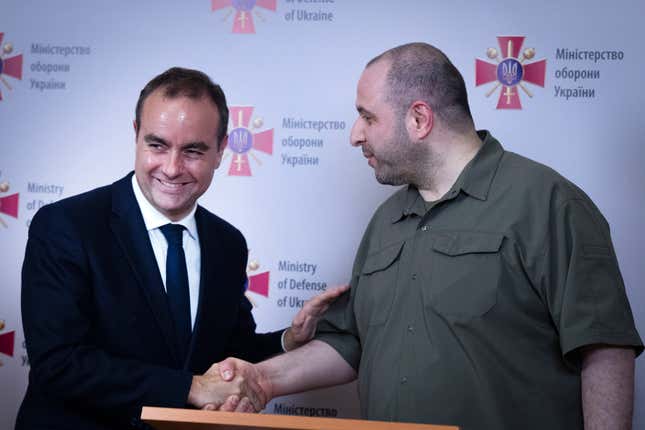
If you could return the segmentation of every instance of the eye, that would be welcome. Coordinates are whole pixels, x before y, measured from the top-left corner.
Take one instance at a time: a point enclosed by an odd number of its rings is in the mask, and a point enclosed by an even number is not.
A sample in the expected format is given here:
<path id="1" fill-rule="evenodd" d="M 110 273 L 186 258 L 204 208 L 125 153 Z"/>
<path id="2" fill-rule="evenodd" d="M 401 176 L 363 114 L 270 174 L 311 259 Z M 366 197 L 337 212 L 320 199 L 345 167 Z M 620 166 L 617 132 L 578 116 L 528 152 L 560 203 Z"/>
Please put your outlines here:
<path id="1" fill-rule="evenodd" d="M 184 152 L 187 157 L 195 159 L 196 158 L 201 158 L 204 154 L 204 152 L 200 150 L 194 149 L 186 149 Z"/>

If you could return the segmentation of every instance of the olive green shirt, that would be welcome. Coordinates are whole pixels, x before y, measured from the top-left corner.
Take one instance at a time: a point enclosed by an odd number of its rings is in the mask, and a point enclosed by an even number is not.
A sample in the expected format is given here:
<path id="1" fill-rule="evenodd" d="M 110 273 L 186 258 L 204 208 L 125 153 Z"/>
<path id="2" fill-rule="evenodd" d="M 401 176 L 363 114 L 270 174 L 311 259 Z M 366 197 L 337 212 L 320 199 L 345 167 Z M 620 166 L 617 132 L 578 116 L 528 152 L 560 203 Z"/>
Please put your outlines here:
<path id="1" fill-rule="evenodd" d="M 579 347 L 591 344 L 632 345 L 639 353 L 643 350 L 632 316 L 606 222 L 591 200 L 576 186 L 551 169 L 506 150 L 487 132 L 479 132 L 484 144 L 473 160 L 468 164 L 450 191 L 428 211 L 420 194 L 412 185 L 401 189 L 380 206 L 368 226 L 356 256 L 350 291 L 332 306 L 319 325 L 317 338 L 333 346 L 358 373 L 362 415 L 369 419 L 461 425 L 463 429 L 583 429 Z"/>

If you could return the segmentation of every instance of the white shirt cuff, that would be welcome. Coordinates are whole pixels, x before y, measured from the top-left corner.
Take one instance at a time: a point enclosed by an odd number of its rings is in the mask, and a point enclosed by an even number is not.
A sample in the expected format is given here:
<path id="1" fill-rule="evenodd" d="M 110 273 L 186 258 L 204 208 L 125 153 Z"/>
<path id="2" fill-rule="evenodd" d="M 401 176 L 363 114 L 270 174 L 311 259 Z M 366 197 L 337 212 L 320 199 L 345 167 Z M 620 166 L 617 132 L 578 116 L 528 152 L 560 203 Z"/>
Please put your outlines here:
<path id="1" fill-rule="evenodd" d="M 281 337 L 281 345 L 283 352 L 287 352 L 287 350 L 285 346 L 285 336 L 288 329 L 286 329 L 282 332 Z"/>

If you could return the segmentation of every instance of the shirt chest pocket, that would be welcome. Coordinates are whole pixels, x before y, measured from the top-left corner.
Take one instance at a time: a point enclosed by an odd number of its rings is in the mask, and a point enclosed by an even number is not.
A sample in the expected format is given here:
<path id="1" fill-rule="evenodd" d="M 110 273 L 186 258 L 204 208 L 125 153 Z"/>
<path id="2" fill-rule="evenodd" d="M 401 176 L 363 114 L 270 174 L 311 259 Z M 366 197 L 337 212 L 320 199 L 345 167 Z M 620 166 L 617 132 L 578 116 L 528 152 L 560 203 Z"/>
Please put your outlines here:
<path id="1" fill-rule="evenodd" d="M 399 261 L 404 243 L 398 243 L 376 251 L 368 256 L 362 268 L 358 282 L 355 301 L 355 308 L 356 318 L 359 326 L 370 325 L 378 325 L 386 322 L 391 311 L 396 285 L 399 268 Z"/>
<path id="2" fill-rule="evenodd" d="M 424 304 L 454 322 L 467 322 L 488 312 L 496 305 L 498 288 L 503 272 L 503 260 L 500 252 L 504 235 L 497 233 L 469 232 L 442 232 L 431 244 L 430 275 L 430 288 L 424 290 Z"/>

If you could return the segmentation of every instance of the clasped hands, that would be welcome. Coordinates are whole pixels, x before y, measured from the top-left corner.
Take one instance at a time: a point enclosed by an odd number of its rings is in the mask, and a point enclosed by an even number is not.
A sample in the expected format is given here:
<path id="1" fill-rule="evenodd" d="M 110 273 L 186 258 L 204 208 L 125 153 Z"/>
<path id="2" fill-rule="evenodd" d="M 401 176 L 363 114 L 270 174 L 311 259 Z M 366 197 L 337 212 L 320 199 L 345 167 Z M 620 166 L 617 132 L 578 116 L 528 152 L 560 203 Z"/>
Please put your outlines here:
<path id="1" fill-rule="evenodd" d="M 260 412 L 272 397 L 272 392 L 270 383 L 253 364 L 234 358 L 229 358 L 219 363 L 213 364 L 205 374 L 194 376 L 188 400 L 189 403 L 201 409 L 243 412 Z"/>
<path id="2" fill-rule="evenodd" d="M 228 358 L 222 362 L 213 364 L 205 374 L 194 375 L 187 403 L 202 409 L 243 412 L 260 412 L 273 396 L 270 380 L 261 371 L 259 367 L 239 359 L 233 358 Z M 306 302 L 303 307 L 294 318 L 291 325 L 284 334 L 284 347 L 288 352 L 308 342 L 314 337 L 318 321 L 332 302 L 349 289 L 348 285 L 332 288 Z"/>

